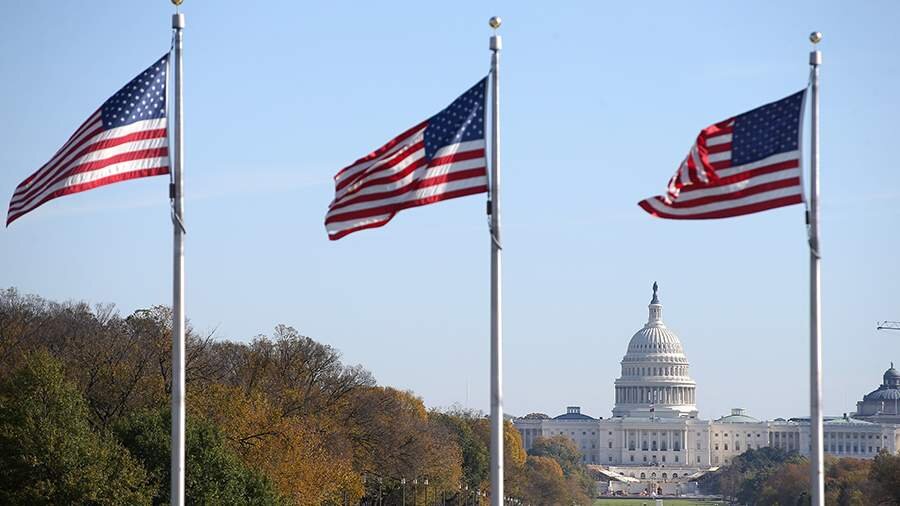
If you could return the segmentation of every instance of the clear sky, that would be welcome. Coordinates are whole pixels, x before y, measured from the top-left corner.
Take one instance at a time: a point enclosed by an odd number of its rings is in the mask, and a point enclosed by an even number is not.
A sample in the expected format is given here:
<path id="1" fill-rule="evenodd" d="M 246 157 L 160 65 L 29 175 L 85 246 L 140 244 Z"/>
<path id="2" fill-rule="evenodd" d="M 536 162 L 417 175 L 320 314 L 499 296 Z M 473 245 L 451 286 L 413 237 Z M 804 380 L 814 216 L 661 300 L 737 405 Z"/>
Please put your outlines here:
<path id="1" fill-rule="evenodd" d="M 635 203 L 661 191 L 702 127 L 804 88 L 808 78 L 809 31 L 824 31 L 822 77 L 822 211 L 825 410 L 828 415 L 852 411 L 861 395 L 877 387 L 891 359 L 900 362 L 900 333 L 876 332 L 875 320 L 899 319 L 900 172 L 896 155 L 900 60 L 896 53 L 897 2 L 694 2 L 497 2 L 247 2 L 186 0 L 185 67 L 187 312 L 195 327 L 225 339 L 246 340 L 282 322 L 340 350 L 348 362 L 365 364 L 381 383 L 414 390 L 432 407 L 459 403 L 488 410 L 489 300 L 489 243 L 482 195 L 403 212 L 385 227 L 328 242 L 323 224 L 335 171 L 444 107 L 489 70 L 488 17 L 504 17 L 502 70 L 505 374 L 505 411 L 517 415 L 539 410 L 554 415 L 573 403 L 592 416 L 610 416 L 614 382 L 630 336 L 646 322 L 651 283 L 658 279 L 667 322 L 682 338 L 696 382 L 701 417 L 718 417 L 734 406 L 761 418 L 808 415 L 808 261 L 801 205 L 720 222 L 673 222 L 650 218 Z M 169 49 L 171 5 L 166 1 L 37 2 L 7 2 L 0 40 L 0 196 L 8 199 L 16 184 L 41 165 L 100 103 Z M 53 299 L 117 303 L 122 312 L 171 302 L 171 240 L 166 177 L 119 184 L 55 200 L 0 231 L 0 284 Z"/>

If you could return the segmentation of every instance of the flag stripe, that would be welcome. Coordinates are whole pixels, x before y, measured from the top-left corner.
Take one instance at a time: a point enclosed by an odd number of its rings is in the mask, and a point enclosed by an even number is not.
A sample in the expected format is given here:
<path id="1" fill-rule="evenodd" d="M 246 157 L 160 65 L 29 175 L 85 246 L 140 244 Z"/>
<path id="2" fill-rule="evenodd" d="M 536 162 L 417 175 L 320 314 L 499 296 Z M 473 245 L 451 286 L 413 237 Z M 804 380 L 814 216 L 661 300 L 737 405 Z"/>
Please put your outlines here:
<path id="1" fill-rule="evenodd" d="M 390 217 L 383 221 L 354 226 L 349 228 L 334 228 L 334 232 L 331 231 L 333 227 L 329 227 L 329 239 L 336 240 L 354 231 L 369 228 L 373 228 L 382 226 L 388 222 L 400 210 L 421 206 L 470 195 L 488 192 L 486 177 L 482 186 L 472 186 L 427 196 L 418 199 L 400 203 L 392 207 Z M 353 223 L 358 223 L 355 219 Z"/>
<path id="2" fill-rule="evenodd" d="M 450 193 L 473 187 L 479 188 L 486 187 L 487 179 L 482 169 L 481 174 L 476 175 L 471 172 L 467 172 L 462 180 L 446 180 L 450 174 L 416 182 L 414 186 L 401 194 L 369 203 L 362 203 L 338 210 L 329 214 L 326 219 L 326 224 L 334 222 L 345 221 L 354 218 L 363 218 L 392 211 L 410 201 L 418 201 L 445 193 Z"/>
<path id="3" fill-rule="evenodd" d="M 484 172 L 483 150 L 480 157 L 470 160 L 463 160 L 457 163 L 425 166 L 421 164 L 420 170 L 410 171 L 402 178 L 383 185 L 373 186 L 366 188 L 367 191 L 358 193 L 351 198 L 331 205 L 331 211 L 343 208 L 361 202 L 376 200 L 400 194 L 413 188 L 417 180 L 429 179 L 443 175 L 469 172 L 473 170 Z"/>
<path id="4" fill-rule="evenodd" d="M 761 167 L 750 171 L 742 172 L 726 178 L 720 178 L 715 182 L 708 185 L 698 186 L 693 186 L 683 189 L 679 196 L 679 200 L 688 200 L 702 196 L 710 192 L 717 193 L 727 193 L 728 188 L 741 184 L 745 184 L 751 180 L 755 181 L 760 180 L 767 181 L 789 177 L 799 177 L 800 171 L 798 162 L 796 161 Z"/>
<path id="5" fill-rule="evenodd" d="M 679 199 L 667 205 L 673 209 L 688 209 L 700 207 L 711 203 L 732 201 L 746 197 L 784 188 L 795 187 L 800 184 L 800 178 L 797 176 L 765 182 L 761 182 L 757 179 L 752 180 L 753 184 L 735 188 L 731 188 L 727 193 L 713 193 L 690 200 Z"/>
<path id="6" fill-rule="evenodd" d="M 7 225 L 11 223 L 28 212 L 48 201 L 62 196 L 86 191 L 101 186 L 127 180 L 169 174 L 169 166 L 164 166 L 133 170 L 126 172 L 119 172 L 97 179 L 70 186 L 63 187 L 43 197 L 28 209 L 11 213 L 8 218 Z M 151 163 L 145 159 L 146 165 Z"/>
<path id="7" fill-rule="evenodd" d="M 142 141 L 138 143 L 130 143 L 120 147 L 101 151 L 84 157 L 77 162 L 67 166 L 67 170 L 59 174 L 55 180 L 45 183 L 39 190 L 29 194 L 24 198 L 17 199 L 10 204 L 11 209 L 16 208 L 33 199 L 54 185 L 68 178 L 84 172 L 89 172 L 106 166 L 124 161 L 138 159 L 144 156 L 149 157 L 167 156 L 166 139 L 160 139 L 154 142 L 161 145 L 153 145 L 154 141 Z M 139 145 L 132 149 L 128 149 L 130 144 Z M 104 154 L 108 156 L 100 156 Z"/>
<path id="8" fill-rule="evenodd" d="M 114 182 L 119 181 L 108 179 L 112 176 L 124 173 L 136 172 L 159 169 L 163 172 L 156 171 L 155 175 L 168 173 L 168 157 L 165 149 L 158 151 L 159 157 L 145 157 L 113 163 L 89 172 L 80 173 L 61 180 L 34 198 L 14 208 L 10 207 L 10 214 L 22 215 L 38 207 L 50 199 L 48 195 L 56 196 L 79 192 L 85 190 L 79 190 L 71 192 L 58 193 L 70 186 L 77 186 L 101 180 Z M 101 185 L 94 184 L 84 189 L 90 189 Z"/>
<path id="9" fill-rule="evenodd" d="M 409 129 L 368 155 L 359 159 L 354 163 L 338 172 L 334 177 L 336 183 L 342 187 L 349 183 L 345 182 L 352 179 L 361 171 L 364 171 L 373 164 L 388 157 L 395 151 L 404 147 L 404 143 L 411 137 L 418 135 L 425 130 L 428 122 L 423 123 Z"/>
<path id="10" fill-rule="evenodd" d="M 59 180 L 69 175 L 87 169 L 83 168 L 87 162 L 101 160 L 107 157 L 127 152 L 151 148 L 163 147 L 167 145 L 166 129 L 159 129 L 131 133 L 121 137 L 103 139 L 85 147 L 77 154 L 66 160 L 65 164 L 60 166 L 59 170 L 54 170 L 47 172 L 47 177 L 43 177 L 40 182 L 36 182 L 14 195 L 11 204 L 15 204 L 31 198 Z"/>
<path id="11" fill-rule="evenodd" d="M 802 190 L 798 192 L 774 198 L 765 197 L 762 201 L 734 204 L 707 211 L 694 211 L 688 214 L 675 212 L 663 203 L 661 197 L 653 197 L 640 202 L 639 206 L 650 214 L 661 218 L 686 220 L 711 219 L 734 217 L 801 203 L 803 199 Z"/>

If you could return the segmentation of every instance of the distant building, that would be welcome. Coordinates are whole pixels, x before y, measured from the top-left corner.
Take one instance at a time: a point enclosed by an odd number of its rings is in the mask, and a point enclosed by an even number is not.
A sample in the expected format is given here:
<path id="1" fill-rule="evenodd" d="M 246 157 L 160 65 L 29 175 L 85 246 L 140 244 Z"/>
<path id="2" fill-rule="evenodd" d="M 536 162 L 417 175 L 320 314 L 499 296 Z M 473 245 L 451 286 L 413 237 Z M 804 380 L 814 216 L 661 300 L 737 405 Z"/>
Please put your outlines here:
<path id="1" fill-rule="evenodd" d="M 566 413 L 553 418 L 531 415 L 513 420 L 515 427 L 520 431 L 526 449 L 530 449 L 536 438 L 561 435 L 570 438 L 582 452 L 585 463 L 609 480 L 611 490 L 662 492 L 668 494 L 693 492 L 696 486 L 692 479 L 717 466 L 729 464 L 733 458 L 747 450 L 771 446 L 808 455 L 811 447 L 809 418 L 797 418 L 760 421 L 737 407 L 730 414 L 712 421 L 699 419 L 696 404 L 696 384 L 689 374 L 689 364 L 678 336 L 663 323 L 662 308 L 654 282 L 653 297 L 649 305 L 649 320 L 631 339 L 621 365 L 621 375 L 615 382 L 615 402 L 610 419 L 594 418 L 582 413 L 577 405 L 568 407 Z M 882 448 L 895 454 L 900 446 L 900 421 L 897 409 L 900 398 L 900 374 L 892 367 L 884 374 L 884 384 L 860 401 L 853 416 L 827 417 L 824 424 L 824 449 L 828 454 L 872 459 Z"/>

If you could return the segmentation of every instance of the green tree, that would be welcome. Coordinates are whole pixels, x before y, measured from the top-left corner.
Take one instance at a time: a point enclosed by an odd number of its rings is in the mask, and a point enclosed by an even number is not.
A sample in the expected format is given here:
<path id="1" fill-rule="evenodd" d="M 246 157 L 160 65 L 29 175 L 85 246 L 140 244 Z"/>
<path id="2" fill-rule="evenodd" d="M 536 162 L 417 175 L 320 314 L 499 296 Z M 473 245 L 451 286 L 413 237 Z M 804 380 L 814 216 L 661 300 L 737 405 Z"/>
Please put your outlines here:
<path id="1" fill-rule="evenodd" d="M 36 352 L 25 355 L 24 363 L 0 384 L 0 498 L 2 504 L 149 504 L 152 491 L 148 485 L 146 472 L 109 433 L 92 431 L 85 401 L 75 386 L 65 380 L 61 364 L 45 352 Z"/>
<path id="2" fill-rule="evenodd" d="M 218 428 L 203 419 L 188 417 L 186 440 L 185 500 L 188 504 L 205 505 L 276 505 L 285 503 L 278 495 L 270 481 L 262 475 L 246 467 L 239 458 L 228 448 L 227 443 Z M 168 504 L 170 485 L 170 417 L 168 409 L 138 411 L 115 425 L 115 431 L 124 445 L 141 461 L 150 473 L 155 490 L 153 504 Z"/>

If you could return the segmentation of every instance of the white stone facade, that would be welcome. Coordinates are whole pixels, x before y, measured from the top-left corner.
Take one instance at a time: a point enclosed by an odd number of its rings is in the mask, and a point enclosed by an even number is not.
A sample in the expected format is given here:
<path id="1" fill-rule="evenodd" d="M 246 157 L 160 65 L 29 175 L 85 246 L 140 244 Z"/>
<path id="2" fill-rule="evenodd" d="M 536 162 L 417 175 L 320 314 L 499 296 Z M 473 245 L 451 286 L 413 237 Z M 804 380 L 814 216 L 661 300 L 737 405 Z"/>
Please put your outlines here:
<path id="1" fill-rule="evenodd" d="M 662 308 L 654 286 L 654 294 L 650 305 L 648 323 L 632 337 L 622 364 L 621 376 L 615 380 L 616 402 L 611 419 L 598 419 L 582 414 L 577 406 L 569 406 L 565 414 L 553 418 L 531 415 L 513 420 L 515 427 L 521 432 L 525 449 L 530 449 L 538 436 L 565 436 L 573 440 L 584 456 L 584 462 L 617 476 L 628 477 L 618 484 L 628 490 L 644 487 L 663 490 L 686 490 L 688 477 L 728 463 L 746 450 L 771 446 L 808 455 L 810 451 L 810 426 L 807 419 L 761 421 L 749 416 L 741 409 L 734 409 L 731 414 L 713 421 L 699 419 L 695 395 L 696 385 L 689 375 L 689 364 L 679 339 L 662 321 Z M 841 457 L 873 458 L 881 448 L 895 454 L 900 446 L 900 425 L 877 420 L 877 416 L 868 417 L 869 421 L 846 416 L 826 418 L 824 429 L 824 448 L 826 453 Z M 891 368 L 885 375 L 885 385 L 900 387 L 900 376 Z"/>

